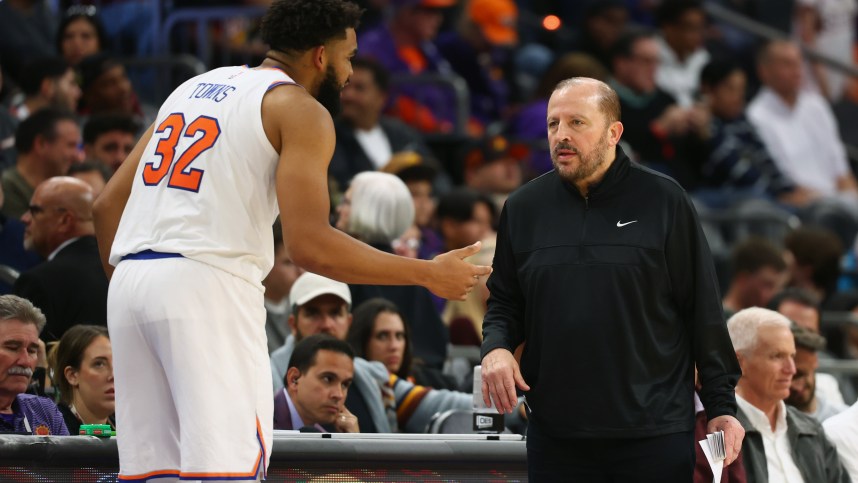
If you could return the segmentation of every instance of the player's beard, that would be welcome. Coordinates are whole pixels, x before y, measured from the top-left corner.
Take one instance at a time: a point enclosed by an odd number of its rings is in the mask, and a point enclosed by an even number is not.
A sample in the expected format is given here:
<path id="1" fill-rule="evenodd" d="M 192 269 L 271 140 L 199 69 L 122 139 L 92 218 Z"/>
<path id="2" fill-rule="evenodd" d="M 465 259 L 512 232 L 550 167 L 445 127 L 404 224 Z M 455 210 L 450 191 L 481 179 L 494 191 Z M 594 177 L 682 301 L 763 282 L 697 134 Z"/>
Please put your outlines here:
<path id="1" fill-rule="evenodd" d="M 607 155 L 610 148 L 608 141 L 608 131 L 607 128 L 593 149 L 589 152 L 585 153 L 575 149 L 579 159 L 578 166 L 572 167 L 559 165 L 556 158 L 556 151 L 560 149 L 573 149 L 570 144 L 562 142 L 558 143 L 551 152 L 552 163 L 557 173 L 565 180 L 574 184 L 578 181 L 587 179 L 597 171 L 607 160 Z"/>
<path id="2" fill-rule="evenodd" d="M 332 117 L 336 117 L 341 111 L 340 94 L 343 87 L 338 83 L 336 73 L 332 65 L 329 65 L 326 71 L 326 74 L 321 83 L 316 97 L 318 102 L 324 106 L 328 110 Z"/>

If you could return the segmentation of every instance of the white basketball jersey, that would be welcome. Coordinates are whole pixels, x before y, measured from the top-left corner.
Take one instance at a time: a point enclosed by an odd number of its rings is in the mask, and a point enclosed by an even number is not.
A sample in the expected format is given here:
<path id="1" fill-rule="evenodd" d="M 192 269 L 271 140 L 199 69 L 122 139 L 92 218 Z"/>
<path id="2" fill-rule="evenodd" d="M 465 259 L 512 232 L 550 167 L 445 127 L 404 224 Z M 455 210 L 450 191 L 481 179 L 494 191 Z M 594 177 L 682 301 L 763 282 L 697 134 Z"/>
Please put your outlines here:
<path id="1" fill-rule="evenodd" d="M 279 156 L 264 133 L 261 116 L 262 99 L 266 92 L 277 85 L 295 82 L 277 68 L 220 67 L 189 80 L 174 91 L 160 109 L 152 138 L 146 147 L 134 178 L 131 194 L 122 216 L 111 252 L 110 263 L 116 266 L 124 256 L 147 250 L 178 254 L 215 266 L 242 278 L 261 288 L 261 281 L 273 267 L 273 242 L 272 225 L 279 213 L 274 179 Z"/>

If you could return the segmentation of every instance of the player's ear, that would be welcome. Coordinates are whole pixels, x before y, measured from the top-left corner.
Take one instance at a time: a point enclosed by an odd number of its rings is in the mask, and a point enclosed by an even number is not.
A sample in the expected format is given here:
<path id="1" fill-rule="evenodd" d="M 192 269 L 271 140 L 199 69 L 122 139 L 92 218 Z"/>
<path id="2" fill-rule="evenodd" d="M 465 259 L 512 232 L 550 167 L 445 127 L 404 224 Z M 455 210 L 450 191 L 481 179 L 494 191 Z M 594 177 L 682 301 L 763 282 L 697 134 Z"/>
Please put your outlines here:
<path id="1" fill-rule="evenodd" d="M 326 48 L 323 44 L 322 46 L 315 47 L 312 52 L 312 60 L 315 67 L 321 71 L 325 71 L 327 64 L 326 58 L 327 54 Z"/>

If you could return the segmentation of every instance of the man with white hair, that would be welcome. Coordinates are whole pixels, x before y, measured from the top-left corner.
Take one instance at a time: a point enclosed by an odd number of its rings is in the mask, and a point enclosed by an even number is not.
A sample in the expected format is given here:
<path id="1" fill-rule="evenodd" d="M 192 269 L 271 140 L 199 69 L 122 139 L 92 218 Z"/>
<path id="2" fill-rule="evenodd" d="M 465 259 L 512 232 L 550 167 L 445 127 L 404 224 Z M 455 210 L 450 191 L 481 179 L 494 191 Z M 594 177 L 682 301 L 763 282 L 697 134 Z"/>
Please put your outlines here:
<path id="1" fill-rule="evenodd" d="M 851 479 L 842 466 L 836 450 L 826 438 L 822 426 L 813 418 L 790 406 L 786 406 L 783 401 L 789 394 L 793 376 L 796 372 L 794 359 L 796 352 L 794 338 L 790 329 L 790 322 L 785 316 L 767 309 L 753 307 L 738 312 L 728 320 L 728 329 L 743 374 L 736 387 L 736 397 L 739 409 L 736 415 L 747 433 L 742 452 L 748 483 L 762 482 L 848 483 Z"/>

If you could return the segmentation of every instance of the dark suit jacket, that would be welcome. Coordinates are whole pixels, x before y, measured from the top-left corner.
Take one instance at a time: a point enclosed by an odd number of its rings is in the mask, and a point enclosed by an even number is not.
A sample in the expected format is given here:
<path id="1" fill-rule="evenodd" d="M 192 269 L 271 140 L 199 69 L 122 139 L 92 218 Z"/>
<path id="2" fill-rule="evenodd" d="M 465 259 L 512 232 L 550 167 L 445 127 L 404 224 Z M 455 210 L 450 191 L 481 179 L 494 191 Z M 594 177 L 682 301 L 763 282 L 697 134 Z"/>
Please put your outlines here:
<path id="1" fill-rule="evenodd" d="M 329 168 L 329 175 L 337 181 L 341 189 L 346 186 L 353 176 L 364 171 L 375 171 L 376 167 L 369 158 L 356 138 L 353 127 L 339 118 L 335 123 L 336 137 L 337 141 L 334 153 Z M 419 133 L 397 119 L 383 116 L 378 122 L 390 142 L 392 152 L 413 151 L 420 153 L 424 158 L 432 154 L 423 141 Z"/>
<path id="2" fill-rule="evenodd" d="M 283 389 L 276 392 L 274 399 L 274 418 L 273 429 L 286 430 L 301 429 L 299 428 L 293 428 L 291 412 Z"/>
<path id="3" fill-rule="evenodd" d="M 84 236 L 65 247 L 51 260 L 45 262 L 22 274 L 15 283 L 13 290 L 16 295 L 27 298 L 46 315 L 47 323 L 41 335 L 42 339 L 46 341 L 58 340 L 69 327 L 78 324 L 107 325 L 106 312 L 108 282 L 101 264 L 95 236 Z"/>

